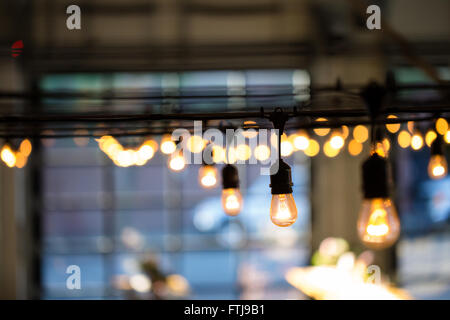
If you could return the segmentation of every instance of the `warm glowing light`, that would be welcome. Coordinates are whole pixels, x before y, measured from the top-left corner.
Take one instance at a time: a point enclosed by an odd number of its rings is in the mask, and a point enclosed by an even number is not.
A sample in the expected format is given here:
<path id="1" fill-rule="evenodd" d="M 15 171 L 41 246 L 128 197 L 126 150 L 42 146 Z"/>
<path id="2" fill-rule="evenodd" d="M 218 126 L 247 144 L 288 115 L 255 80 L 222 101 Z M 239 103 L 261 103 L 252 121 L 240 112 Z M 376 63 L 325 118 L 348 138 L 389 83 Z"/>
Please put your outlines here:
<path id="1" fill-rule="evenodd" d="M 319 136 L 325 136 L 330 132 L 330 128 L 318 128 L 313 131 Z M 324 122 L 329 121 L 325 118 L 320 118 L 316 119 L 316 122 Z"/>
<path id="2" fill-rule="evenodd" d="M 436 131 L 441 135 L 445 135 L 449 128 L 447 120 L 443 118 L 439 118 L 436 122 L 435 128 L 436 126 Z"/>
<path id="3" fill-rule="evenodd" d="M 416 131 L 412 137 L 411 140 L 411 146 L 413 150 L 419 150 L 423 147 L 424 143 L 424 141 L 422 135 L 420 134 L 421 133 Z"/>
<path id="4" fill-rule="evenodd" d="M 232 164 L 236 163 L 237 159 L 236 148 L 232 147 L 229 147 L 227 151 L 227 156 L 224 160 L 224 162 L 228 164 Z"/>
<path id="5" fill-rule="evenodd" d="M 169 159 L 169 168 L 174 171 L 180 171 L 184 169 L 186 164 L 183 154 L 180 152 L 176 152 L 178 153 L 172 153 L 171 157 Z"/>
<path id="6" fill-rule="evenodd" d="M 167 134 L 162 137 L 161 144 L 160 148 L 162 153 L 168 155 L 173 153 L 176 149 L 176 145 L 174 141 L 172 141 L 171 136 L 172 135 Z"/>
<path id="7" fill-rule="evenodd" d="M 153 140 L 147 140 L 140 146 L 137 152 L 138 157 L 142 160 L 140 161 L 145 161 L 145 162 L 151 159 L 155 155 L 157 148 L 157 143 Z"/>
<path id="8" fill-rule="evenodd" d="M 339 154 L 340 151 L 341 150 L 333 147 L 332 146 L 330 141 L 327 141 L 324 145 L 323 150 L 324 154 L 328 157 L 332 158 L 335 157 Z"/>
<path id="9" fill-rule="evenodd" d="M 450 144 L 450 130 L 448 130 L 444 136 L 444 139 L 447 144 Z"/>
<path id="10" fill-rule="evenodd" d="M 225 149 L 217 145 L 213 145 L 212 150 L 213 161 L 216 163 L 221 163 L 225 161 Z"/>
<path id="11" fill-rule="evenodd" d="M 399 133 L 397 139 L 398 137 L 398 143 L 401 148 L 406 148 L 410 146 L 411 142 L 411 135 L 406 131 L 404 130 Z"/>
<path id="12" fill-rule="evenodd" d="M 248 145 L 244 144 L 241 144 L 236 147 L 236 158 L 239 160 L 245 161 L 249 159 L 251 155 L 251 149 Z"/>
<path id="13" fill-rule="evenodd" d="M 387 198 L 375 198 L 373 199 L 365 199 L 362 205 L 357 225 L 358 233 L 359 237 L 366 246 L 377 249 L 385 248 L 393 244 L 397 240 L 400 233 L 400 223 L 395 209 L 391 202 L 391 200 Z"/>
<path id="14" fill-rule="evenodd" d="M 292 194 L 274 194 L 271 201 L 270 214 L 271 221 L 276 225 L 282 227 L 286 227 L 292 225 L 297 219 L 297 208 Z"/>
<path id="15" fill-rule="evenodd" d="M 13 152 L 8 144 L 5 144 L 2 149 L 0 155 L 3 162 L 9 167 L 14 167 L 16 163 L 16 156 L 14 152 Z"/>
<path id="16" fill-rule="evenodd" d="M 286 134 L 283 134 L 281 138 L 281 154 L 283 157 L 287 157 L 291 155 L 294 151 L 294 148 L 292 144 L 287 137 Z"/>
<path id="17" fill-rule="evenodd" d="M 239 189 L 235 188 L 227 188 L 229 189 L 224 189 L 222 192 L 222 205 L 224 210 L 227 215 L 231 216 L 235 216 L 239 214 L 242 208 L 242 197 L 240 192 Z"/>
<path id="18" fill-rule="evenodd" d="M 26 165 L 27 161 L 27 156 L 26 156 L 19 151 L 15 154 L 16 156 L 16 161 L 15 166 L 20 169 L 21 168 L 22 168 Z"/>
<path id="19" fill-rule="evenodd" d="M 390 148 L 390 143 L 388 139 L 386 138 L 381 142 L 377 142 L 375 143 L 375 147 L 372 148 L 372 153 L 376 153 L 382 157 L 386 158 L 388 154 L 388 152 Z"/>
<path id="20" fill-rule="evenodd" d="M 190 136 L 187 141 L 187 147 L 189 150 L 190 151 L 194 153 L 198 153 L 202 151 L 205 146 L 205 141 L 201 136 L 193 135 L 194 136 Z"/>
<path id="21" fill-rule="evenodd" d="M 386 127 L 389 132 L 394 133 L 398 132 L 400 129 L 400 124 L 398 123 L 394 124 L 386 124 Z M 398 117 L 394 115 L 388 115 L 387 118 L 390 119 L 397 119 Z"/>
<path id="22" fill-rule="evenodd" d="M 345 142 L 341 135 L 335 134 L 337 135 L 334 135 L 330 138 L 329 143 L 330 147 L 338 150 L 342 148 L 344 146 Z"/>
<path id="23" fill-rule="evenodd" d="M 431 179 L 439 179 L 443 178 L 447 175 L 448 169 L 447 162 L 445 158 L 445 156 L 437 154 L 431 156 L 428 166 L 428 174 Z"/>
<path id="24" fill-rule="evenodd" d="M 300 130 L 300 131 L 296 133 L 294 140 L 293 138 L 293 143 L 294 147 L 298 150 L 303 150 L 303 151 L 307 149 L 309 145 L 309 136 L 306 131 L 302 130 Z"/>
<path id="25" fill-rule="evenodd" d="M 437 136 L 436 132 L 433 130 L 429 130 L 426 134 L 425 139 L 427 146 L 430 147 L 432 143 L 436 138 Z"/>
<path id="26" fill-rule="evenodd" d="M 28 157 L 31 153 L 32 149 L 32 145 L 29 139 L 24 139 L 21 143 L 19 147 L 19 151 L 26 157 Z"/>
<path id="27" fill-rule="evenodd" d="M 344 140 L 348 138 L 347 137 L 349 136 L 349 130 L 348 126 L 344 125 L 341 128 L 342 133 L 342 137 Z"/>
<path id="28" fill-rule="evenodd" d="M 353 130 L 353 136 L 356 141 L 360 143 L 364 143 L 368 139 L 369 133 L 368 128 L 363 125 L 357 125 Z"/>
<path id="29" fill-rule="evenodd" d="M 254 130 L 258 128 L 258 126 L 255 121 L 245 121 L 243 126 L 245 130 L 242 133 L 243 136 L 248 139 L 252 139 L 256 137 L 258 135 L 258 131 L 256 130 Z"/>
<path id="30" fill-rule="evenodd" d="M 138 292 L 143 293 L 148 292 L 151 288 L 151 282 L 149 278 L 145 275 L 141 274 L 137 274 L 132 276 L 131 276 L 129 281 L 130 283 L 131 288 Z"/>
<path id="31" fill-rule="evenodd" d="M 188 294 L 190 290 L 188 281 L 182 276 L 177 274 L 174 274 L 167 276 L 166 281 L 167 286 L 171 293 L 177 296 L 184 296 Z"/>
<path id="32" fill-rule="evenodd" d="M 310 138 L 308 147 L 304 150 L 305 155 L 312 157 L 316 156 L 319 152 L 320 151 L 320 147 L 319 143 L 315 140 Z"/>
<path id="33" fill-rule="evenodd" d="M 355 156 L 359 155 L 362 152 L 363 148 L 363 144 L 355 140 L 351 140 L 349 143 L 348 147 L 348 151 L 350 155 Z"/>
<path id="34" fill-rule="evenodd" d="M 126 150 L 119 151 L 116 158 L 114 159 L 116 164 L 119 166 L 124 167 L 128 167 L 134 164 L 135 157 L 135 153 L 134 151 L 129 149 L 124 149 Z"/>
<path id="35" fill-rule="evenodd" d="M 257 145 L 259 146 L 255 147 L 254 152 L 255 158 L 260 161 L 264 161 L 268 159 L 269 159 L 270 155 L 271 152 L 269 147 L 265 145 Z"/>
<path id="36" fill-rule="evenodd" d="M 199 170 L 199 175 L 198 173 L 199 181 L 200 185 L 204 187 L 205 188 L 211 188 L 217 185 L 217 177 L 218 173 L 217 172 L 217 168 L 211 165 L 203 165 Z"/>

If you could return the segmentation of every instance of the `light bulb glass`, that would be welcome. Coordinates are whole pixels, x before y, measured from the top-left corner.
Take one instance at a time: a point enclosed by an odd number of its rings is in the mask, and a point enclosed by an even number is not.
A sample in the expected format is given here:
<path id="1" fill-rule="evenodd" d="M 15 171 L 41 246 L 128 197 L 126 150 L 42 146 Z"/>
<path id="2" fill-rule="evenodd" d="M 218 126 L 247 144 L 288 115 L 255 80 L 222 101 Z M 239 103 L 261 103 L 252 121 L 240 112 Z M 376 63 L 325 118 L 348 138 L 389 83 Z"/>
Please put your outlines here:
<path id="1" fill-rule="evenodd" d="M 199 174 L 198 176 L 200 185 L 204 187 L 205 188 L 211 188 L 217 185 L 217 168 L 213 166 L 207 165 L 206 166 L 202 166 L 199 170 Z"/>
<path id="2" fill-rule="evenodd" d="M 293 144 L 296 149 L 299 150 L 305 150 L 308 148 L 309 144 L 309 137 L 307 133 L 307 132 L 302 130 L 298 132 L 293 140 Z"/>
<path id="3" fill-rule="evenodd" d="M 330 132 L 330 128 L 317 128 L 312 130 L 317 134 L 315 135 L 321 136 L 325 136 Z M 324 122 L 329 121 L 325 118 L 320 118 L 316 119 L 316 122 Z"/>
<path id="4" fill-rule="evenodd" d="M 425 139 L 427 146 L 430 147 L 432 143 L 437 137 L 437 135 L 435 131 L 433 130 L 429 130 L 426 134 Z"/>
<path id="5" fill-rule="evenodd" d="M 439 118 L 436 122 L 435 127 L 436 127 L 436 131 L 441 135 L 445 135 L 449 127 L 447 120 L 443 118 Z"/>
<path id="6" fill-rule="evenodd" d="M 268 146 L 264 145 L 258 145 L 254 150 L 254 154 L 256 159 L 260 161 L 264 161 L 268 159 L 270 156 L 270 149 Z"/>
<path id="7" fill-rule="evenodd" d="M 359 155 L 362 152 L 363 148 L 363 144 L 358 142 L 355 140 L 351 140 L 349 143 L 348 148 L 348 153 L 349 151 L 350 155 L 355 156 Z"/>
<path id="8" fill-rule="evenodd" d="M 14 152 L 10 147 L 9 145 L 4 145 L 1 151 L 1 158 L 8 167 L 14 167 L 16 163 L 16 156 Z"/>
<path id="9" fill-rule="evenodd" d="M 369 134 L 369 132 L 366 126 L 362 125 L 357 125 L 353 130 L 353 134 L 354 140 L 355 140 L 360 143 L 363 143 L 368 140 Z"/>
<path id="10" fill-rule="evenodd" d="M 447 144 L 450 144 L 450 130 L 448 130 L 444 136 L 444 139 Z"/>
<path id="11" fill-rule="evenodd" d="M 431 156 L 428 166 L 428 173 L 430 178 L 433 179 L 439 179 L 443 178 L 447 175 L 448 169 L 447 162 L 445 158 L 445 156 L 437 154 Z"/>
<path id="12" fill-rule="evenodd" d="M 389 132 L 394 133 L 398 132 L 400 128 L 401 125 L 398 123 L 394 124 L 386 124 L 386 127 Z M 390 119 L 397 119 L 398 117 L 394 115 L 388 115 L 387 118 Z"/>
<path id="13" fill-rule="evenodd" d="M 411 141 L 411 146 L 413 150 L 419 150 L 423 147 L 424 143 L 424 141 L 422 135 L 418 132 L 417 132 L 412 136 Z"/>
<path id="14" fill-rule="evenodd" d="M 184 157 L 182 153 L 178 153 L 176 154 L 172 154 L 172 155 L 169 160 L 169 168 L 174 171 L 180 171 L 184 169 L 186 164 L 185 161 Z"/>
<path id="15" fill-rule="evenodd" d="M 394 206 L 389 198 L 375 198 L 371 199 L 365 199 L 363 202 L 357 224 L 358 234 L 362 242 L 368 247 L 376 249 L 380 249 L 388 247 L 395 243 L 399 236 L 400 232 L 400 223 Z"/>
<path id="16" fill-rule="evenodd" d="M 171 135 L 167 135 L 164 135 L 161 141 L 161 145 L 160 148 L 162 153 L 165 154 L 171 154 L 176 150 L 176 146 L 175 142 L 171 140 Z"/>
<path id="17" fill-rule="evenodd" d="M 227 188 L 222 191 L 222 205 L 224 210 L 227 215 L 231 216 L 235 216 L 239 214 L 242 208 L 242 197 L 240 192 L 239 189 L 235 188 Z"/>
<path id="18" fill-rule="evenodd" d="M 282 227 L 287 227 L 293 224 L 297 219 L 297 208 L 292 194 L 274 194 L 271 201 L 270 214 L 271 221 L 276 225 Z"/>

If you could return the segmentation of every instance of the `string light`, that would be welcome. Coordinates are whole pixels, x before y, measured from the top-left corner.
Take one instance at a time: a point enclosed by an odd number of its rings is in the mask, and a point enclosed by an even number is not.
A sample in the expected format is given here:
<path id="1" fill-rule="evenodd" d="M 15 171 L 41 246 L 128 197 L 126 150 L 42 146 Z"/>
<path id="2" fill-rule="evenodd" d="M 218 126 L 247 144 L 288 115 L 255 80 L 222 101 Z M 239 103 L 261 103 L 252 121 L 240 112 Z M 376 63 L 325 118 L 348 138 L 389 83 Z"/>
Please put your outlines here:
<path id="1" fill-rule="evenodd" d="M 426 145 L 429 147 L 431 147 L 432 142 L 436 139 L 437 135 L 435 131 L 431 129 L 426 133 L 425 137 Z"/>
<path id="2" fill-rule="evenodd" d="M 407 148 L 410 146 L 411 142 L 411 136 L 407 131 L 403 130 L 398 135 L 398 143 L 401 148 Z"/>
<path id="3" fill-rule="evenodd" d="M 287 137 L 286 134 L 283 134 L 281 138 L 281 155 L 284 157 L 289 157 L 294 152 L 294 148 L 292 144 Z"/>
<path id="4" fill-rule="evenodd" d="M 164 135 L 163 135 L 160 148 L 162 153 L 168 155 L 172 154 L 176 149 L 176 145 L 174 141 L 172 141 L 171 136 L 172 135 L 166 134 Z"/>
<path id="5" fill-rule="evenodd" d="M 3 162 L 10 168 L 15 166 L 16 162 L 16 156 L 9 145 L 10 144 L 5 144 L 2 148 L 0 155 Z"/>
<path id="6" fill-rule="evenodd" d="M 330 147 L 334 149 L 339 150 L 344 146 L 345 142 L 344 137 L 343 139 L 342 133 L 341 131 L 335 130 L 329 140 L 329 143 Z"/>
<path id="7" fill-rule="evenodd" d="M 348 151 L 350 155 L 355 156 L 359 155 L 362 152 L 363 148 L 363 144 L 353 139 L 353 140 L 350 141 L 348 145 Z"/>
<path id="8" fill-rule="evenodd" d="M 236 216 L 241 212 L 243 200 L 239 188 L 239 179 L 238 172 L 237 168 L 233 165 L 227 163 L 222 170 L 222 181 L 223 187 L 221 199 L 223 208 L 225 213 L 230 216 Z"/>
<path id="9" fill-rule="evenodd" d="M 398 132 L 400 129 L 401 124 L 386 124 L 386 128 L 389 132 L 394 134 Z M 388 114 L 387 119 L 398 119 L 398 117 L 394 115 L 389 115 Z"/>
<path id="10" fill-rule="evenodd" d="M 338 148 L 333 147 L 331 141 L 327 141 L 324 145 L 323 150 L 324 154 L 328 157 L 332 158 L 337 156 L 339 153 L 340 149 Z"/>
<path id="11" fill-rule="evenodd" d="M 313 130 L 316 134 L 316 135 L 321 136 L 325 136 L 330 132 L 330 128 L 317 128 Z M 329 121 L 325 118 L 320 118 L 316 119 L 316 122 L 324 122 Z"/>
<path id="12" fill-rule="evenodd" d="M 217 176 L 217 169 L 215 166 L 211 165 L 202 165 L 199 170 L 198 177 L 200 185 L 205 188 L 212 188 L 216 186 L 218 181 Z"/>
<path id="13" fill-rule="evenodd" d="M 416 151 L 421 149 L 423 147 L 424 143 L 424 141 L 421 133 L 417 130 L 415 130 L 413 135 L 411 139 L 411 148 Z"/>
<path id="14" fill-rule="evenodd" d="M 430 160 L 428 166 L 428 174 L 431 179 L 441 179 L 446 176 L 448 171 L 448 167 L 446 159 L 444 155 L 443 146 L 443 138 L 439 135 L 433 142 L 431 145 L 431 153 Z"/>
<path id="15" fill-rule="evenodd" d="M 176 172 L 181 171 L 184 169 L 186 164 L 183 153 L 181 151 L 177 151 L 172 153 L 169 158 L 169 167 L 171 170 Z"/>
<path id="16" fill-rule="evenodd" d="M 450 130 L 448 130 L 445 135 L 444 138 L 445 142 L 448 144 L 450 144 Z"/>
<path id="17" fill-rule="evenodd" d="M 257 160 L 262 161 L 269 159 L 271 153 L 269 147 L 265 145 L 259 145 L 255 147 L 254 151 L 254 155 Z"/>
<path id="18" fill-rule="evenodd" d="M 308 145 L 308 146 L 304 151 L 305 155 L 306 155 L 309 157 L 313 157 L 317 155 L 320 151 L 320 147 L 319 143 L 315 140 L 314 139 L 310 139 Z"/>
<path id="19" fill-rule="evenodd" d="M 282 227 L 287 227 L 293 224 L 297 219 L 297 208 L 292 193 L 293 192 L 292 187 L 293 185 L 291 173 L 291 169 L 281 158 L 281 150 L 278 156 L 278 161 L 271 168 L 270 185 L 272 196 L 270 211 L 270 217 L 272 222 L 276 225 Z M 278 129 L 279 134 L 282 135 L 287 118 L 280 108 L 272 113 L 271 118 L 275 129 Z M 281 148 L 281 136 L 279 136 L 278 147 Z"/>
<path id="20" fill-rule="evenodd" d="M 294 139 L 293 140 L 293 144 L 296 149 L 304 151 L 305 150 L 309 147 L 310 141 L 308 133 L 304 130 L 301 130 L 297 132 Z"/>
<path id="21" fill-rule="evenodd" d="M 19 151 L 26 157 L 27 157 L 31 154 L 32 150 L 32 145 L 29 139 L 24 139 L 21 143 L 19 147 Z"/>
<path id="22" fill-rule="evenodd" d="M 353 139 L 360 143 L 365 143 L 363 142 L 367 141 L 369 134 L 367 127 L 366 127 L 363 125 L 357 125 L 353 130 Z"/>
<path id="23" fill-rule="evenodd" d="M 435 125 L 437 133 L 438 133 L 441 135 L 445 135 L 449 128 L 447 120 L 443 118 L 438 118 Z"/>
<path id="24" fill-rule="evenodd" d="M 357 223 L 357 228 L 358 234 L 362 242 L 367 246 L 371 248 L 378 249 L 389 247 L 397 240 L 400 233 L 400 223 L 395 209 L 389 196 L 388 187 L 388 168 L 387 161 L 376 152 L 373 152 L 371 156 L 363 163 L 362 169 L 364 198 Z"/>

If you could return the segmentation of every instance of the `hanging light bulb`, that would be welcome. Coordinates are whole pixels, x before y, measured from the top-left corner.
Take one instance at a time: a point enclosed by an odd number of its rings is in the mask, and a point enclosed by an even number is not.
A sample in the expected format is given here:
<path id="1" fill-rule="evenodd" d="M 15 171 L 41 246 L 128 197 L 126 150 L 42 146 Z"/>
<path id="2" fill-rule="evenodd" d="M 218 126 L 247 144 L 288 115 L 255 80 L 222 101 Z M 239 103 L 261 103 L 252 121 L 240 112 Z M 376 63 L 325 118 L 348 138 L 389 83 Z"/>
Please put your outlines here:
<path id="1" fill-rule="evenodd" d="M 391 133 L 395 133 L 400 130 L 401 125 L 399 124 L 401 123 L 394 123 L 390 124 L 386 124 L 386 126 L 387 130 Z M 387 119 L 397 119 L 398 117 L 394 115 L 389 115 L 388 114 Z"/>
<path id="2" fill-rule="evenodd" d="M 416 151 L 421 149 L 422 148 L 424 144 L 424 140 L 420 131 L 416 130 L 415 130 L 413 135 L 411 139 L 411 148 Z"/>
<path id="3" fill-rule="evenodd" d="M 176 149 L 176 143 L 171 139 L 171 135 L 167 134 L 166 134 L 162 137 L 160 149 L 163 154 L 172 154 Z"/>
<path id="4" fill-rule="evenodd" d="M 437 135 L 435 131 L 433 129 L 429 129 L 425 136 L 425 140 L 428 147 L 431 147 L 432 142 L 436 139 Z"/>
<path id="5" fill-rule="evenodd" d="M 217 184 L 217 170 L 216 166 L 204 164 L 199 170 L 199 172 L 198 176 L 200 185 L 204 187 L 205 188 L 212 188 L 216 186 Z"/>
<path id="6" fill-rule="evenodd" d="M 440 179 L 444 178 L 447 174 L 448 170 L 448 166 L 443 150 L 443 140 L 442 136 L 438 135 L 431 145 L 431 155 L 430 160 L 428 166 L 428 174 L 431 179 Z"/>
<path id="7" fill-rule="evenodd" d="M 5 144 L 1 150 L 0 155 L 3 162 L 10 168 L 15 166 L 16 162 L 16 156 L 14 152 L 9 145 L 10 144 Z"/>
<path id="8" fill-rule="evenodd" d="M 306 150 L 308 147 L 310 142 L 308 133 L 305 130 L 301 130 L 297 132 L 293 140 L 293 144 L 296 149 L 299 150 Z"/>
<path id="9" fill-rule="evenodd" d="M 222 178 L 223 188 L 221 200 L 222 200 L 222 206 L 226 214 L 230 216 L 234 216 L 238 215 L 241 211 L 243 202 L 241 194 L 239 190 L 239 178 L 237 168 L 233 165 L 227 163 L 222 170 Z"/>
<path id="10" fill-rule="evenodd" d="M 178 152 L 176 152 L 172 153 L 169 159 L 169 167 L 172 171 L 176 171 L 176 172 L 180 171 L 184 169 L 186 164 L 183 153 L 180 151 Z"/>
<path id="11" fill-rule="evenodd" d="M 278 165 L 278 171 L 270 176 L 271 183 L 270 184 L 272 196 L 270 211 L 270 217 L 272 222 L 276 225 L 282 227 L 286 227 L 292 225 L 297 219 L 298 214 L 296 205 L 292 193 L 292 185 L 291 168 L 281 159 L 274 165 Z"/>
<path id="12" fill-rule="evenodd" d="M 330 147 L 336 150 L 339 150 L 344 146 L 345 142 L 341 131 L 337 130 L 333 131 L 332 135 L 329 141 L 329 143 Z"/>
<path id="13" fill-rule="evenodd" d="M 394 205 L 389 197 L 388 186 L 388 167 L 387 160 L 379 155 L 375 151 L 363 164 L 362 170 L 363 176 L 363 186 L 364 198 L 357 223 L 357 228 L 358 234 L 362 242 L 368 247 L 378 249 L 389 247 L 398 239 L 400 232 L 400 223 Z"/>
<path id="14" fill-rule="evenodd" d="M 272 222 L 276 225 L 282 227 L 287 227 L 296 222 L 298 213 L 292 193 L 293 192 L 292 187 L 293 185 L 290 166 L 281 159 L 281 142 L 285 124 L 289 117 L 285 114 L 281 108 L 277 108 L 271 115 L 271 120 L 274 126 L 274 128 L 278 130 L 278 161 L 270 168 L 270 185 L 272 197 L 270 209 L 270 217 Z"/>

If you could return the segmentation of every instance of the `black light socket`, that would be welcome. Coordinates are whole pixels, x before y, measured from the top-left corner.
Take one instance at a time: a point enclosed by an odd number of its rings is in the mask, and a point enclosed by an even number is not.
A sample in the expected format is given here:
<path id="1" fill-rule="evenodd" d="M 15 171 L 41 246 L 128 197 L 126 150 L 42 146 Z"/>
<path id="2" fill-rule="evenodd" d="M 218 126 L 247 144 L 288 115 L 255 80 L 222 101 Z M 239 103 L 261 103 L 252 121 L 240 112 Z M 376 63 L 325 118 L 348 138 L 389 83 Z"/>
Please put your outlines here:
<path id="1" fill-rule="evenodd" d="M 362 168 L 362 178 L 363 182 L 362 186 L 364 195 L 364 198 L 368 199 L 379 198 L 386 198 L 389 196 L 388 171 L 388 164 L 387 160 L 376 153 L 374 153 L 363 163 Z"/>
<path id="2" fill-rule="evenodd" d="M 431 156 L 432 155 L 442 155 L 444 154 L 443 147 L 443 138 L 442 136 L 438 134 L 436 138 L 432 143 L 430 147 Z"/>
<path id="3" fill-rule="evenodd" d="M 228 164 L 222 169 L 222 181 L 223 189 L 235 188 L 239 188 L 239 177 L 237 168 L 234 165 Z"/>
<path id="4" fill-rule="evenodd" d="M 278 169 L 276 173 L 270 176 L 270 182 L 271 194 L 289 194 L 293 192 L 292 187 L 293 185 L 290 166 L 280 159 L 278 165 Z M 274 166 L 278 164 L 276 162 Z"/>

